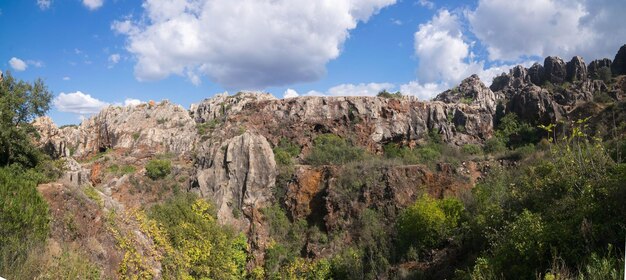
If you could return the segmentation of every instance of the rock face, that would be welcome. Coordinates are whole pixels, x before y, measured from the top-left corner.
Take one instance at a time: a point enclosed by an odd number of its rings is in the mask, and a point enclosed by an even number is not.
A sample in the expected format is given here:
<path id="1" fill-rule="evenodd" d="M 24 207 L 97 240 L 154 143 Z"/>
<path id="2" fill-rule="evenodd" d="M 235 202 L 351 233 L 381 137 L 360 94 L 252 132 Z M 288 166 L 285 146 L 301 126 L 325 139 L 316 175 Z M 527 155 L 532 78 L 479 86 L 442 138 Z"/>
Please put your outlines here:
<path id="1" fill-rule="evenodd" d="M 206 99 L 198 104 L 192 104 L 190 110 L 193 119 L 197 122 L 203 123 L 208 122 L 225 120 L 226 116 L 230 114 L 235 114 L 243 110 L 248 103 L 266 100 L 275 100 L 277 99 L 268 93 L 240 92 L 235 95 L 231 96 L 226 93 L 216 95 L 212 98 Z"/>
<path id="2" fill-rule="evenodd" d="M 242 213 L 251 218 L 255 210 L 265 206 L 271 198 L 271 190 L 274 185 L 276 176 L 276 165 L 272 148 L 264 136 L 248 132 L 222 142 L 207 142 L 199 149 L 196 162 L 197 170 L 195 187 L 201 196 L 212 198 L 215 203 L 219 220 L 228 223 L 234 223 L 239 218 L 237 213 Z"/>
<path id="3" fill-rule="evenodd" d="M 566 66 L 562 59 L 558 57 L 548 56 L 544 61 L 544 67 L 545 79 L 553 84 L 562 84 L 566 79 L 567 71 Z"/>
<path id="4" fill-rule="evenodd" d="M 85 121 L 78 127 L 69 127 L 62 129 L 57 129 L 55 125 L 50 125 L 51 121 L 44 118 L 37 119 L 33 124 L 39 127 L 40 132 L 43 136 L 39 144 L 44 147 L 49 147 L 50 153 L 58 157 L 66 157 L 70 155 L 80 158 L 110 149 L 125 149 L 134 154 L 171 152 L 178 154 L 187 154 L 193 150 L 196 137 L 195 123 L 186 110 L 180 106 L 164 101 L 158 104 L 141 104 L 137 106 L 129 106 L 125 107 L 111 106 L 104 109 L 97 115 Z"/>
<path id="5" fill-rule="evenodd" d="M 507 111 L 517 114 L 519 118 L 525 121 L 536 124 L 546 124 L 553 123 L 563 117 L 564 111 L 554 100 L 550 93 L 546 90 L 534 85 L 527 85 L 516 93 L 512 95 L 507 107 Z"/>
<path id="6" fill-rule="evenodd" d="M 612 62 L 609 58 L 605 58 L 601 60 L 595 60 L 590 63 L 588 67 L 588 74 L 589 78 L 594 79 L 599 79 L 599 72 L 601 68 L 606 67 L 610 69 L 611 67 Z"/>
<path id="7" fill-rule="evenodd" d="M 571 82 L 578 81 L 585 81 L 587 78 L 587 68 L 585 63 L 582 57 L 578 56 L 574 56 L 572 60 L 568 62 L 566 66 L 567 74 L 566 80 Z"/>
<path id="8" fill-rule="evenodd" d="M 495 113 L 496 97 L 494 93 L 486 86 L 482 83 L 477 75 L 472 75 L 462 81 L 460 85 L 452 90 L 448 90 L 438 95 L 433 99 L 436 101 L 441 101 L 447 103 L 466 103 L 478 106 L 485 109 L 487 112 Z"/>
<path id="9" fill-rule="evenodd" d="M 539 86 L 543 85 L 545 81 L 545 77 L 544 68 L 543 66 L 537 63 L 534 63 L 528 70 L 528 75 L 530 79 L 531 82 L 536 85 Z"/>
<path id="10" fill-rule="evenodd" d="M 54 159 L 62 157 L 70 157 L 71 152 L 68 146 L 68 143 L 64 137 L 65 133 L 56 126 L 52 120 L 48 116 L 44 116 L 36 119 L 32 124 L 39 134 L 39 138 L 36 144 L 44 150 L 48 154 Z"/>
<path id="11" fill-rule="evenodd" d="M 614 59 L 612 64 L 611 65 L 611 70 L 614 76 L 615 75 L 622 75 L 626 74 L 626 44 L 619 49 L 619 50 Z"/>

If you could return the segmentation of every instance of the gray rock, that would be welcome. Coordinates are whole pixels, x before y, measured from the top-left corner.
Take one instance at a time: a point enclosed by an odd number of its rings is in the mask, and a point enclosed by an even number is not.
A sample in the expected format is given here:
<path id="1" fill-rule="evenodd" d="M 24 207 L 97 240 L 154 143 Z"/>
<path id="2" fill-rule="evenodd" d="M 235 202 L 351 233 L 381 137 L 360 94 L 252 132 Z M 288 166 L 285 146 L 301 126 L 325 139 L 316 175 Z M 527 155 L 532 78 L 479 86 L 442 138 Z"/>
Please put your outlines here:
<path id="1" fill-rule="evenodd" d="M 595 60 L 590 63 L 588 67 L 588 76 L 590 79 L 594 79 L 596 80 L 601 78 L 599 72 L 601 68 L 606 67 L 610 69 L 611 67 L 612 62 L 609 58 L 605 58 L 601 60 Z"/>
<path id="2" fill-rule="evenodd" d="M 539 86 L 543 85 L 545 81 L 545 75 L 543 66 L 538 63 L 534 63 L 528 70 L 528 75 L 530 79 L 531 82 L 536 85 Z"/>
<path id="3" fill-rule="evenodd" d="M 612 64 L 611 65 L 611 70 L 613 75 L 622 75 L 626 74 L 626 44 L 619 49 L 619 50 L 614 59 Z"/>
<path id="4" fill-rule="evenodd" d="M 558 57 L 548 56 L 544 61 L 544 69 L 545 79 L 553 84 L 561 84 L 565 81 L 567 73 L 566 66 L 562 59 Z"/>
<path id="5" fill-rule="evenodd" d="M 228 93 L 218 94 L 211 98 L 203 100 L 200 104 L 192 104 L 190 110 L 192 118 L 198 123 L 202 123 L 214 121 L 225 121 L 228 115 L 235 114 L 243 110 L 246 105 L 248 104 L 265 100 L 276 100 L 275 97 L 268 93 L 244 92 L 240 92 L 234 95 L 228 95 Z"/>
<path id="6" fill-rule="evenodd" d="M 587 68 L 585 63 L 582 57 L 578 56 L 575 56 L 566 65 L 567 75 L 566 77 L 567 81 L 573 82 L 578 81 L 585 81 L 587 78 Z"/>
<path id="7" fill-rule="evenodd" d="M 266 206 L 272 195 L 271 191 L 275 183 L 276 173 L 276 165 L 272 148 L 264 136 L 248 132 L 222 142 L 206 142 L 198 151 L 196 164 L 197 168 L 195 189 L 202 196 L 212 199 L 216 206 L 218 219 L 225 223 L 237 224 L 241 217 L 237 217 L 238 213 L 243 213 L 251 219 L 250 215 L 262 207 Z"/>

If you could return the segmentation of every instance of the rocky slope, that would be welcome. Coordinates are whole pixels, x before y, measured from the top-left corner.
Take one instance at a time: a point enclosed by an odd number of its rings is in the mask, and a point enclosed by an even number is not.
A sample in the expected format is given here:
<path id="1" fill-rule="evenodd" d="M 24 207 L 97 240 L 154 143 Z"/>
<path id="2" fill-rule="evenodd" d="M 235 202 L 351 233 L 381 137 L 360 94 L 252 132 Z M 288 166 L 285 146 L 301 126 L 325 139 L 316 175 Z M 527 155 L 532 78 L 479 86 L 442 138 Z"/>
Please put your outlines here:
<path id="1" fill-rule="evenodd" d="M 435 169 L 420 165 L 380 166 L 361 176 L 372 176 L 353 197 L 347 196 L 337 189 L 337 179 L 344 172 L 340 166 L 308 166 L 304 160 L 311 149 L 316 136 L 326 133 L 338 135 L 374 154 L 382 154 L 384 144 L 395 143 L 413 147 L 426 143 L 432 134 L 438 134 L 443 142 L 456 146 L 471 144 L 481 145 L 494 135 L 494 128 L 500 117 L 509 112 L 530 123 L 545 124 L 580 117 L 580 109 L 601 94 L 617 101 L 625 97 L 626 79 L 619 77 L 610 83 L 597 79 L 602 68 L 610 68 L 618 74 L 625 74 L 626 44 L 613 61 L 607 59 L 592 61 L 588 67 L 580 56 L 566 63 L 558 57 L 547 57 L 542 65 L 536 64 L 528 69 L 518 66 L 496 78 L 489 88 L 475 75 L 463 80 L 459 86 L 440 94 L 431 101 L 424 101 L 411 97 L 392 98 L 372 97 L 305 97 L 277 99 L 268 94 L 241 93 L 231 96 L 223 94 L 191 106 L 189 111 L 166 101 L 129 107 L 111 106 L 77 126 L 57 128 L 49 118 L 40 118 L 33 123 L 41 135 L 37 143 L 53 157 L 67 159 L 68 172 L 58 183 L 40 187 L 55 210 L 54 236 L 58 239 L 70 239 L 94 252 L 93 260 L 108 269 L 108 275 L 115 275 L 114 266 L 122 259 L 113 241 L 121 235 L 132 236 L 140 254 L 149 255 L 152 246 L 147 235 L 140 232 L 133 211 L 161 200 L 164 195 L 179 190 L 196 192 L 214 202 L 219 222 L 232 225 L 247 234 L 257 265 L 263 261 L 263 252 L 269 242 L 268 223 L 261 210 L 275 203 L 283 203 L 291 219 L 303 219 L 327 232 L 347 232 L 366 208 L 384 209 L 391 222 L 400 209 L 413 202 L 420 193 L 427 192 L 435 196 L 458 194 L 471 187 L 492 162 L 469 161 L 456 168 L 441 164 Z M 301 152 L 296 157 L 296 167 L 286 186 L 277 186 L 278 169 L 273 150 L 284 139 L 297 144 Z M 166 157 L 174 162 L 172 182 L 156 182 L 146 179 L 144 167 L 148 159 Z M 307 242 L 306 255 L 313 257 L 328 255 L 341 244 L 323 245 Z M 90 226 L 73 228 L 77 233 L 68 234 L 68 223 L 61 223 L 68 216 Z M 76 201 L 85 199 L 86 190 L 96 191 L 86 198 L 99 203 L 85 208 L 75 207 Z M 103 230 L 105 216 L 115 221 L 115 230 Z M 282 202 L 274 196 L 276 188 L 284 188 L 286 193 Z M 158 264 L 153 264 L 154 275 L 158 275 Z M 128 172 L 119 172 L 120 167 L 127 167 Z M 158 263 L 156 259 L 148 257 L 149 262 Z M 346 235 L 342 242 L 351 242 Z"/>

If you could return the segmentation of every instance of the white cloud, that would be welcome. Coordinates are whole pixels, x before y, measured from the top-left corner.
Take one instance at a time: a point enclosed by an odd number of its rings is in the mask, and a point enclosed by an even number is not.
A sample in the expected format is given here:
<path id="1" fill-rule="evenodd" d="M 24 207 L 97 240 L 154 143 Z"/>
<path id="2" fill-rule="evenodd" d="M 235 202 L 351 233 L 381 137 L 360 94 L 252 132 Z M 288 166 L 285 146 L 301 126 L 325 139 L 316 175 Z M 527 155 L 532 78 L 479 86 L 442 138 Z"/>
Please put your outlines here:
<path id="1" fill-rule="evenodd" d="M 401 20 L 395 19 L 394 20 L 392 17 L 391 22 L 396 25 L 401 26 L 403 23 Z"/>
<path id="2" fill-rule="evenodd" d="M 124 102 L 124 106 L 136 106 L 142 104 L 140 103 L 144 103 L 141 100 L 137 99 L 135 99 L 127 98 Z"/>
<path id="3" fill-rule="evenodd" d="M 389 83 L 369 83 L 367 84 L 361 83 L 356 85 L 352 84 L 343 84 L 330 88 L 327 92 L 328 95 L 335 96 L 376 96 L 379 92 L 383 90 L 387 90 L 391 91 L 395 86 Z"/>
<path id="4" fill-rule="evenodd" d="M 68 76 L 66 76 L 61 79 L 64 81 L 68 81 L 72 79 Z"/>
<path id="5" fill-rule="evenodd" d="M 44 66 L 44 63 L 42 61 L 34 60 L 28 60 L 26 63 L 29 65 L 31 65 L 37 68 L 40 68 Z"/>
<path id="6" fill-rule="evenodd" d="M 435 7 L 435 6 L 434 2 L 426 0 L 420 0 L 416 3 L 419 4 L 421 6 L 425 7 L 429 9 L 434 9 Z"/>
<path id="7" fill-rule="evenodd" d="M 412 81 L 407 84 L 400 85 L 400 92 L 406 95 L 410 95 L 418 97 L 418 99 L 423 100 L 429 100 L 438 94 L 448 89 L 450 87 L 444 83 L 431 83 L 421 84 L 416 81 Z"/>
<path id="8" fill-rule="evenodd" d="M 58 97 L 53 100 L 53 104 L 59 111 L 80 114 L 92 114 L 97 113 L 103 108 L 111 104 L 97 99 L 92 97 L 88 94 L 83 93 L 80 91 L 70 93 L 60 93 Z"/>
<path id="9" fill-rule="evenodd" d="M 316 80 L 325 75 L 325 64 L 338 56 L 350 30 L 354 29 L 358 22 L 365 22 L 382 8 L 395 3 L 397 0 L 370 0 L 364 1 L 342 0 L 329 1 L 283 0 L 233 1 L 229 0 L 146 0 L 143 5 L 145 13 L 138 21 L 117 21 L 112 24 L 112 29 L 128 37 L 127 50 L 136 56 L 135 75 L 141 81 L 162 79 L 172 74 L 190 77 L 190 72 L 208 76 L 211 80 L 229 88 L 250 88 L 255 89 Z"/>
<path id="10" fill-rule="evenodd" d="M 108 58 L 109 65 L 108 67 L 109 69 L 114 67 L 119 62 L 121 58 L 120 54 L 114 53 L 116 54 L 111 54 Z"/>
<path id="11" fill-rule="evenodd" d="M 298 92 L 290 88 L 286 90 L 283 95 L 283 98 L 290 98 L 297 97 L 299 96 Z"/>
<path id="12" fill-rule="evenodd" d="M 83 5 L 84 5 L 90 10 L 95 10 L 99 8 L 103 5 L 104 0 L 83 0 Z"/>
<path id="13" fill-rule="evenodd" d="M 376 96 L 380 91 L 385 90 L 392 91 L 395 89 L 395 85 L 388 83 L 362 83 L 358 84 L 341 84 L 330 88 L 326 91 L 322 92 L 314 90 L 309 91 L 303 95 L 310 96 Z M 295 97 L 300 96 L 299 93 L 292 89 L 287 89 L 284 94 L 284 98 Z"/>
<path id="14" fill-rule="evenodd" d="M 427 83 L 439 83 L 443 82 L 453 84 L 457 83 L 466 77 L 482 70 L 482 63 L 471 61 L 470 45 L 464 41 L 460 22 L 458 16 L 446 10 L 442 10 L 432 18 L 432 20 L 425 24 L 421 24 L 415 34 L 415 54 L 419 60 L 419 65 L 417 71 L 420 81 Z"/>
<path id="15" fill-rule="evenodd" d="M 513 61 L 530 56 L 541 56 L 557 55 L 568 59 L 575 55 L 582 55 L 588 62 L 593 59 L 607 57 L 612 58 L 626 37 L 625 23 L 626 6 L 623 1 L 601 0 L 536 0 L 520 1 L 498 0 L 479 0 L 477 8 L 472 11 L 468 11 L 467 15 L 472 31 L 487 49 L 490 60 L 502 60 Z"/>
<path id="16" fill-rule="evenodd" d="M 52 3 L 52 0 L 37 0 L 37 2 L 36 2 L 38 6 L 41 10 L 46 10 L 50 8 Z"/>
<path id="17" fill-rule="evenodd" d="M 15 57 L 12 57 L 9 61 L 9 65 L 16 71 L 22 71 L 26 70 L 28 66 L 27 63 L 20 59 Z"/>

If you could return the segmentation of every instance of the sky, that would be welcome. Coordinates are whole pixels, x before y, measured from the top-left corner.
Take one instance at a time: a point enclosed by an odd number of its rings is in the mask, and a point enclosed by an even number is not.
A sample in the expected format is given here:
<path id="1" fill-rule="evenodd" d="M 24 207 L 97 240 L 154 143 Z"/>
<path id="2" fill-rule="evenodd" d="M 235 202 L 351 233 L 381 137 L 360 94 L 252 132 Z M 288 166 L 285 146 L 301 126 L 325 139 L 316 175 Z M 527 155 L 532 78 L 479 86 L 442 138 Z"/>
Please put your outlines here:
<path id="1" fill-rule="evenodd" d="M 472 74 L 478 74 L 488 86 L 495 76 L 518 64 L 529 66 L 547 56 L 558 56 L 567 61 L 574 55 L 582 55 L 586 62 L 607 57 L 612 59 L 620 46 L 626 43 L 626 3 L 622 0 L 476 0 L 470 1 L 384 0 L 48 0 L 0 0 L 0 69 L 11 72 L 17 78 L 30 81 L 41 77 L 54 96 L 49 114 L 58 125 L 77 123 L 109 105 L 133 106 L 142 102 L 167 99 L 185 107 L 221 92 L 256 91 L 270 92 L 278 98 L 312 95 L 336 96 L 357 95 L 376 95 L 380 90 L 397 91 L 426 100 L 455 85 Z"/>

